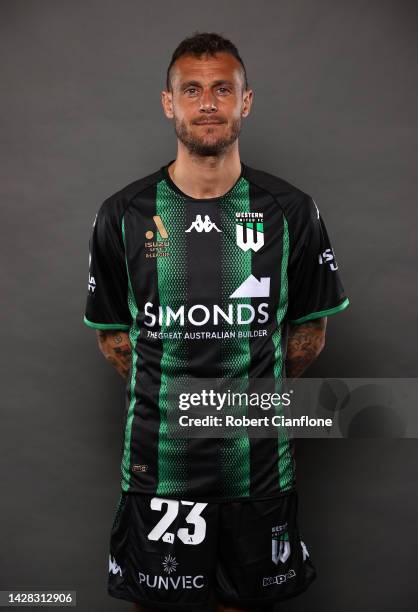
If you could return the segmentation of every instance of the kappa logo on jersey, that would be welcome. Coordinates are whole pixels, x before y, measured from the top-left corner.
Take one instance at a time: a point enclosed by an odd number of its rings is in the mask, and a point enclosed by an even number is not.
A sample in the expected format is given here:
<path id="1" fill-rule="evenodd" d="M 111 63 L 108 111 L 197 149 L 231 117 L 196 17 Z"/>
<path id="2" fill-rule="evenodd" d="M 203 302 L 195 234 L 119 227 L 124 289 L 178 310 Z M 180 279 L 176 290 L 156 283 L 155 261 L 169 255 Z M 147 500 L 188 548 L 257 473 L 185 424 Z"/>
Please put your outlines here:
<path id="1" fill-rule="evenodd" d="M 335 271 L 338 269 L 338 265 L 335 259 L 335 256 L 333 251 L 330 247 L 323 252 L 319 254 L 319 264 L 321 265 L 325 263 L 328 263 L 331 271 Z"/>
<path id="2" fill-rule="evenodd" d="M 269 297 L 270 293 L 270 277 L 261 277 L 259 281 L 255 276 L 251 274 L 229 297 L 232 298 L 236 298 L 245 297 L 250 298 L 265 297 Z"/>
<path id="3" fill-rule="evenodd" d="M 195 220 L 191 224 L 189 228 L 184 231 L 187 232 L 191 232 L 193 229 L 199 233 L 204 232 L 208 233 L 214 229 L 218 232 L 222 231 L 217 227 L 215 223 L 212 222 L 209 215 L 205 215 L 203 222 L 202 217 L 200 214 L 197 214 Z"/>
<path id="4" fill-rule="evenodd" d="M 122 571 L 120 567 L 116 562 L 115 558 L 114 557 L 112 558 L 109 554 L 109 573 L 111 573 L 114 575 L 118 574 L 118 572 L 122 578 Z"/>
<path id="5" fill-rule="evenodd" d="M 162 563 L 164 571 L 168 574 L 172 574 L 170 573 L 176 572 L 178 564 L 175 557 L 172 557 L 169 553 L 164 559 Z"/>
<path id="6" fill-rule="evenodd" d="M 153 216 L 153 220 L 157 229 L 157 232 L 161 239 L 154 240 L 154 230 L 147 230 L 145 234 L 147 241 L 145 244 L 145 254 L 146 258 L 151 258 L 168 256 L 169 254 L 168 246 L 169 248 L 168 232 L 160 215 Z"/>
<path id="7" fill-rule="evenodd" d="M 264 234 L 263 213 L 251 212 L 236 212 L 236 244 L 244 251 L 251 249 L 257 253 L 264 244 Z"/>

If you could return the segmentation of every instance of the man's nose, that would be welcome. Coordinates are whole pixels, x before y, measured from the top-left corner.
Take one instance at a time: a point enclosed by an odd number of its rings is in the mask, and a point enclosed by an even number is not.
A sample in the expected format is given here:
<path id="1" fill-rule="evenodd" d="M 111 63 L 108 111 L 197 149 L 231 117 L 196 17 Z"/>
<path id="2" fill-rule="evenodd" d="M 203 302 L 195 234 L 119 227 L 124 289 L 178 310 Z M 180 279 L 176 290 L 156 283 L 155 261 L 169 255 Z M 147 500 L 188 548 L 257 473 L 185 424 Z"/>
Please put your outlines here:
<path id="1" fill-rule="evenodd" d="M 212 112 L 217 110 L 216 105 L 216 99 L 211 89 L 210 88 L 204 89 L 200 98 L 200 110 L 204 112 Z"/>

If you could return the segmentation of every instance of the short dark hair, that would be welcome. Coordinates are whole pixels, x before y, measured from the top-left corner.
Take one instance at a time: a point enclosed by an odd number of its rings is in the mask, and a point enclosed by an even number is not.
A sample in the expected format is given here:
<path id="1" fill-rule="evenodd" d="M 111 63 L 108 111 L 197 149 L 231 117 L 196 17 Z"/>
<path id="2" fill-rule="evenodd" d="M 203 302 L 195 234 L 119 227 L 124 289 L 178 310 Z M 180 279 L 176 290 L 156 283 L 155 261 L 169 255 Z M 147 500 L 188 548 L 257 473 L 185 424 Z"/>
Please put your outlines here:
<path id="1" fill-rule="evenodd" d="M 193 36 L 186 38 L 179 43 L 173 54 L 167 70 L 166 83 L 167 90 L 171 91 L 171 70 L 174 64 L 181 56 L 188 55 L 192 55 L 199 58 L 203 55 L 209 55 L 213 56 L 217 53 L 228 53 L 234 56 L 241 65 L 244 79 L 244 87 L 248 90 L 248 84 L 245 66 L 235 45 L 231 41 L 216 33 L 196 32 Z"/>

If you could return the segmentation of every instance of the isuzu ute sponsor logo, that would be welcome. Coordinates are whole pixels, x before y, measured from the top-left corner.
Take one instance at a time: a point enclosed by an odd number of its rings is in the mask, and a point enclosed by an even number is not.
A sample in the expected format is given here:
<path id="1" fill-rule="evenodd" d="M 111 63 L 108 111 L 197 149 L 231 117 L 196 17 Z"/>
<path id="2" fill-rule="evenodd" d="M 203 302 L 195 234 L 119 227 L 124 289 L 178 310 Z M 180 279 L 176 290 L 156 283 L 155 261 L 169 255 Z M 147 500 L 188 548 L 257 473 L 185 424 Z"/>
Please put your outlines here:
<path id="1" fill-rule="evenodd" d="M 169 254 L 168 246 L 169 248 L 168 232 L 160 215 L 156 215 L 152 217 L 157 231 L 157 235 L 155 238 L 153 230 L 147 230 L 145 234 L 146 241 L 145 244 L 145 257 L 150 258 L 161 257 L 170 255 Z"/>
<path id="2" fill-rule="evenodd" d="M 320 265 L 325 264 L 329 264 L 329 268 L 333 271 L 337 270 L 338 268 L 337 262 L 336 262 L 334 253 L 332 249 L 328 247 L 328 249 L 318 255 Z"/>
<path id="3" fill-rule="evenodd" d="M 263 213 L 249 212 L 236 212 L 236 244 L 244 251 L 251 249 L 256 252 L 264 245 L 264 236 Z"/>
<path id="4" fill-rule="evenodd" d="M 191 224 L 189 228 L 184 231 L 186 232 L 190 232 L 194 230 L 200 233 L 205 232 L 207 233 L 215 229 L 218 233 L 222 231 L 217 227 L 215 223 L 212 222 L 209 215 L 204 215 L 204 222 L 202 219 L 202 215 L 197 213 L 195 220 Z"/>
<path id="5" fill-rule="evenodd" d="M 153 218 L 155 224 L 159 234 L 162 239 L 167 239 L 168 237 L 168 233 L 163 223 L 162 218 L 158 215 L 153 216 Z M 152 240 L 154 236 L 154 232 L 152 230 L 148 230 L 145 234 L 145 236 L 148 240 Z"/>

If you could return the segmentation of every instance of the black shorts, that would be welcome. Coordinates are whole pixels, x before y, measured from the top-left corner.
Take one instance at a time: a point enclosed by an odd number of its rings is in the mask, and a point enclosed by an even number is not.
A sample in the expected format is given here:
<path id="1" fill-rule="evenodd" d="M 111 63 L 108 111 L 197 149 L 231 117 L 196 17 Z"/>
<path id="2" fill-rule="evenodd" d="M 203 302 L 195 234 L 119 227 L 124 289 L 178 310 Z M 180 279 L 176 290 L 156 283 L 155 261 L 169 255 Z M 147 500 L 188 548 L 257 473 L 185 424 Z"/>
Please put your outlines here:
<path id="1" fill-rule="evenodd" d="M 130 493 L 122 493 L 111 532 L 108 589 L 109 595 L 163 610 L 188 610 L 208 602 L 211 590 L 217 600 L 226 604 L 258 609 L 296 595 L 305 590 L 315 577 L 316 573 L 305 544 L 301 540 L 297 523 L 297 492 L 292 491 L 272 499 L 207 503 L 166 499 Z"/>

